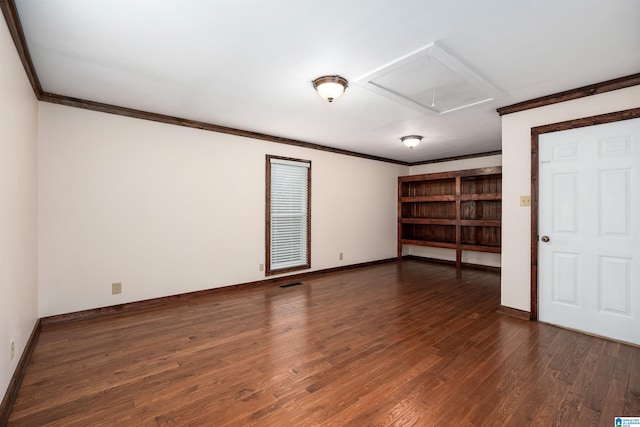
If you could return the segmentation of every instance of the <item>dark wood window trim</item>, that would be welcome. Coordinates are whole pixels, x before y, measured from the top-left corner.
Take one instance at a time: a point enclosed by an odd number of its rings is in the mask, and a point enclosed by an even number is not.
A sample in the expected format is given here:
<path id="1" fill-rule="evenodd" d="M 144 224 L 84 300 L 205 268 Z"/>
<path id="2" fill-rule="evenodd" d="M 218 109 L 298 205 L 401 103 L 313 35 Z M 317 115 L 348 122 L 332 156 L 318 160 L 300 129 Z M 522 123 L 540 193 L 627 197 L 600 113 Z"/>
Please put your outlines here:
<path id="1" fill-rule="evenodd" d="M 266 193 L 265 214 L 265 252 L 266 256 L 265 265 L 266 265 L 265 272 L 266 276 L 291 272 L 298 271 L 311 268 L 311 191 L 312 177 L 311 161 L 307 160 L 270 155 L 266 155 L 266 176 L 265 180 L 266 184 L 265 195 Z M 309 168 L 307 178 L 307 229 L 306 244 L 307 242 L 306 253 L 307 263 L 303 265 L 287 268 L 272 270 L 271 265 L 271 159 L 276 159 L 304 163 L 309 163 Z"/>
<path id="2" fill-rule="evenodd" d="M 531 303 L 530 320 L 538 320 L 538 215 L 539 195 L 538 191 L 539 173 L 539 137 L 541 134 L 609 123 L 631 119 L 640 118 L 640 108 L 631 109 L 551 124 L 544 125 L 531 128 L 531 272 L 530 295 Z"/>
<path id="3" fill-rule="evenodd" d="M 640 73 L 639 73 L 589 85 L 546 96 L 529 100 L 496 109 L 500 116 L 504 115 L 553 104 L 581 98 L 637 85 L 640 85 Z"/>

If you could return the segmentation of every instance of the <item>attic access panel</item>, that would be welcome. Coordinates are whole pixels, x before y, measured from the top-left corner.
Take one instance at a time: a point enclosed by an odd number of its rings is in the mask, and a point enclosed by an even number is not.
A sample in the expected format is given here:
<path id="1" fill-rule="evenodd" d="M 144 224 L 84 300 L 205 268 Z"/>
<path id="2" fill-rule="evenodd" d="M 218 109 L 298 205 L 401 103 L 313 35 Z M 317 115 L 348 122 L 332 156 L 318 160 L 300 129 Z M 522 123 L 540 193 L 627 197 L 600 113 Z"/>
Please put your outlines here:
<path id="1" fill-rule="evenodd" d="M 400 103 L 415 109 L 439 114 L 443 114 L 491 101 L 503 95 L 501 91 L 439 46 L 434 43 L 384 66 L 357 79 L 355 83 L 360 86 Z"/>

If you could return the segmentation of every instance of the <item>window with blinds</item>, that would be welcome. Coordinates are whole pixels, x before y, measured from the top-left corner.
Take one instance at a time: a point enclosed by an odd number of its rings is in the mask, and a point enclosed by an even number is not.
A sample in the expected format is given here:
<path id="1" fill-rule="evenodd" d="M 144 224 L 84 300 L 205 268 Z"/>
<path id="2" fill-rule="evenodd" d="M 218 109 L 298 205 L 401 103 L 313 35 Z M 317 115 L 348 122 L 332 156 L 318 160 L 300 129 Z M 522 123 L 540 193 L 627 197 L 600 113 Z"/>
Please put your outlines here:
<path id="1" fill-rule="evenodd" d="M 266 275 L 284 272 L 310 268 L 310 197 L 311 165 L 310 161 L 271 156 L 267 156 L 267 180 L 266 227 L 267 247 L 266 261 L 267 265 Z"/>

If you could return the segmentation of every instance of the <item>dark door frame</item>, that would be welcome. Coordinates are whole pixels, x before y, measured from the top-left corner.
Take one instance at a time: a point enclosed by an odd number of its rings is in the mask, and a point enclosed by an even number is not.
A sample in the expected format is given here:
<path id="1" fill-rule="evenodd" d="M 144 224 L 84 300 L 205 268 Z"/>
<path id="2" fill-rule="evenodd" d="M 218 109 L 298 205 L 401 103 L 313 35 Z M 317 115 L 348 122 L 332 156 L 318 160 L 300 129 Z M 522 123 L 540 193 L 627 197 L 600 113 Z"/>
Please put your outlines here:
<path id="1" fill-rule="evenodd" d="M 539 126 L 531 128 L 531 286 L 531 299 L 530 320 L 538 320 L 538 243 L 539 237 L 538 233 L 539 167 L 538 151 L 539 147 L 539 137 L 541 134 L 596 125 L 632 119 L 636 118 L 640 118 L 640 108 L 631 109 L 556 123 Z"/>

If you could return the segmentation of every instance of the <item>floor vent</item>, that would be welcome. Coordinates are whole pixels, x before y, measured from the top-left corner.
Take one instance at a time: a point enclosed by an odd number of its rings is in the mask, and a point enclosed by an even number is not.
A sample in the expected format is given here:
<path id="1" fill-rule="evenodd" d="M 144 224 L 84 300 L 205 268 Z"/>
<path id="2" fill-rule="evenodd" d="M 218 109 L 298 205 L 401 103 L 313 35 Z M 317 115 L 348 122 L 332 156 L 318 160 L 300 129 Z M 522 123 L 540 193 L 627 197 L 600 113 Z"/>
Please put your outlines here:
<path id="1" fill-rule="evenodd" d="M 282 288 L 286 288 L 290 287 L 303 285 L 303 283 L 301 282 L 294 282 L 296 283 L 287 284 L 279 286 Z"/>

